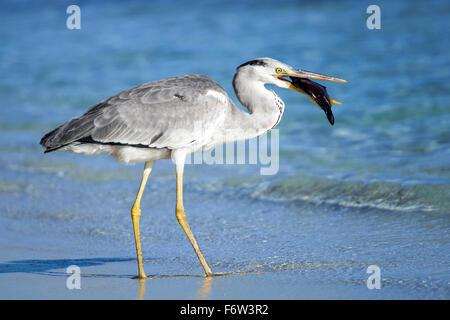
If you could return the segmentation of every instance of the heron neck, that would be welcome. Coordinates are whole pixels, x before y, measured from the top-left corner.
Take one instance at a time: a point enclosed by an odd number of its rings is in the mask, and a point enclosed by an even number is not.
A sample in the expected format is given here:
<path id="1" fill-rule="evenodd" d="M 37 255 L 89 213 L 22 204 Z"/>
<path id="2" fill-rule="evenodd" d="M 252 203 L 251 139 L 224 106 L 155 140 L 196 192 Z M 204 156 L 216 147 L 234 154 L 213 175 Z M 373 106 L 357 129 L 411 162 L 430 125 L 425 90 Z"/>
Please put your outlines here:
<path id="1" fill-rule="evenodd" d="M 241 103 L 248 111 L 248 113 L 235 106 L 232 110 L 230 122 L 233 128 L 228 132 L 232 132 L 233 140 L 236 141 L 251 139 L 262 134 L 276 126 L 280 120 L 284 110 L 284 102 L 276 95 L 274 91 L 266 89 L 263 82 L 257 81 L 253 81 L 246 79 L 242 81 L 237 74 L 233 80 L 233 85 L 238 99 Z"/>

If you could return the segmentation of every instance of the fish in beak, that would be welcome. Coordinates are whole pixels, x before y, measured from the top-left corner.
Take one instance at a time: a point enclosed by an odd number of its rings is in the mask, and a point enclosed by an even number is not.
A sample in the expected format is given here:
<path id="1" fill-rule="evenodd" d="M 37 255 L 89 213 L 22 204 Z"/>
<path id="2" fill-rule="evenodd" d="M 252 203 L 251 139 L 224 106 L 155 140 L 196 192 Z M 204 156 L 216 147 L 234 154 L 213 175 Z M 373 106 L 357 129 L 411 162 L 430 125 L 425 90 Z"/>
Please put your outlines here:
<path id="1" fill-rule="evenodd" d="M 342 82 L 346 83 L 348 81 L 341 79 L 301 70 L 291 70 L 278 77 L 280 79 L 289 82 L 287 88 L 307 95 L 309 100 L 324 111 L 330 124 L 333 125 L 335 121 L 331 108 L 333 104 L 342 104 L 332 99 L 327 92 L 326 87 L 315 82 L 309 79 Z M 288 80 L 284 77 L 289 77 L 291 81 Z"/>
<path id="2" fill-rule="evenodd" d="M 335 120 L 331 108 L 334 103 L 341 104 L 331 99 L 327 92 L 326 87 L 306 78 L 290 77 L 292 81 L 291 83 L 298 89 L 302 90 L 308 97 L 308 99 L 324 111 L 330 124 L 334 125 Z"/>

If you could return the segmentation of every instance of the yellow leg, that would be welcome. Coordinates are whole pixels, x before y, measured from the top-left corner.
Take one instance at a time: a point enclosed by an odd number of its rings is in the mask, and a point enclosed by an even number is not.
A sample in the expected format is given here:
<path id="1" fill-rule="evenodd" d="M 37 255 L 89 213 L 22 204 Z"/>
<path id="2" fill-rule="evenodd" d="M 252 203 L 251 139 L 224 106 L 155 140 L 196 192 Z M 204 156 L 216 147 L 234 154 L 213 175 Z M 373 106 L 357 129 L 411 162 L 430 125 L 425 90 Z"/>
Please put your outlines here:
<path id="1" fill-rule="evenodd" d="M 201 264 L 204 269 L 206 276 L 212 276 L 212 272 L 205 259 L 195 239 L 193 234 L 190 229 L 186 216 L 183 204 L 183 168 L 184 164 L 182 165 L 177 165 L 177 187 L 176 210 L 176 216 L 179 223 L 183 229 L 187 236 L 196 253 Z"/>
<path id="2" fill-rule="evenodd" d="M 143 279 L 147 277 L 144 271 L 142 256 L 141 244 L 140 240 L 139 221 L 141 213 L 140 206 L 140 202 L 145 186 L 153 164 L 153 160 L 145 163 L 145 166 L 142 179 L 136 199 L 131 211 L 135 240 L 136 246 L 138 265 L 138 278 Z"/>

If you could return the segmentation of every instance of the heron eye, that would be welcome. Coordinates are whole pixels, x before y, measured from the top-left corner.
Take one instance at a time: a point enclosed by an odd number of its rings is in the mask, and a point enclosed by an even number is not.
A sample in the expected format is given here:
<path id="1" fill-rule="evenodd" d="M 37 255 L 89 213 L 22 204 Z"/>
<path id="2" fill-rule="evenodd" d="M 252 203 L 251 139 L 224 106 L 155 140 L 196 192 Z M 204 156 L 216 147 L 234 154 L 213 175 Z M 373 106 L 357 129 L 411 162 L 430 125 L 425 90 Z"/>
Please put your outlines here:
<path id="1" fill-rule="evenodd" d="M 281 67 L 280 69 L 279 67 L 275 69 L 276 73 L 281 73 L 283 71 Z"/>

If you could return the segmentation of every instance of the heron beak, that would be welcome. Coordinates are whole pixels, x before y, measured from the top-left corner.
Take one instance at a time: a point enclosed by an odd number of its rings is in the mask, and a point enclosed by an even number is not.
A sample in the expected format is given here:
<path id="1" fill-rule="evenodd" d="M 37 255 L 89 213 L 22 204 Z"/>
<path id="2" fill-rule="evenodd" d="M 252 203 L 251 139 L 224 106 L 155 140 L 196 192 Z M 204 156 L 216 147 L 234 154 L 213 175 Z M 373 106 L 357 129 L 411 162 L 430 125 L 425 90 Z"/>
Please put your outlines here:
<path id="1" fill-rule="evenodd" d="M 293 77 L 304 78 L 318 80 L 330 81 L 346 83 L 349 81 L 342 79 L 329 76 L 311 72 L 303 70 L 291 70 L 288 72 L 288 76 Z"/>
<path id="2" fill-rule="evenodd" d="M 309 79 L 331 81 L 347 83 L 346 80 L 302 70 L 290 70 L 285 73 L 278 75 L 278 79 L 286 81 L 286 88 L 307 95 L 309 100 L 324 111 L 330 124 L 333 125 L 335 120 L 331 108 L 333 104 L 342 104 L 330 98 L 325 87 Z M 288 77 L 292 80 L 290 81 L 284 78 Z"/>

